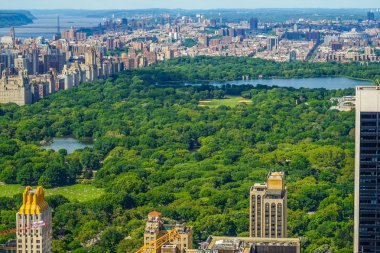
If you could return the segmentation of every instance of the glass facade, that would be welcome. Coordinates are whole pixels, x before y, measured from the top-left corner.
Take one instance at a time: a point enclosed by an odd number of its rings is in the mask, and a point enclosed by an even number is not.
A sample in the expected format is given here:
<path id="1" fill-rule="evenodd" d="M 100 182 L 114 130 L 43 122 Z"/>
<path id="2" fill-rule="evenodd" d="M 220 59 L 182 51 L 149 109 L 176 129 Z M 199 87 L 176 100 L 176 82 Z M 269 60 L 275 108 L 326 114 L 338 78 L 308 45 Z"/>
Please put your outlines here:
<path id="1" fill-rule="evenodd" d="M 380 113 L 376 112 L 360 112 L 360 155 L 359 190 L 359 233 L 358 244 L 360 253 L 380 253 Z"/>

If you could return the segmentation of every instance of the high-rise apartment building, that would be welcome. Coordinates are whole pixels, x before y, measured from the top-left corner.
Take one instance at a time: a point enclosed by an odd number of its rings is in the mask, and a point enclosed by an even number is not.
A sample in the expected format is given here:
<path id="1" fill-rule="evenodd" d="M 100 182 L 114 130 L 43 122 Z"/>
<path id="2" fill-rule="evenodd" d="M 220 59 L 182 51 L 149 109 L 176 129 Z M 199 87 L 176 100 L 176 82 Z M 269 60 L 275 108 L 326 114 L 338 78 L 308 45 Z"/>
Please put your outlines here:
<path id="1" fill-rule="evenodd" d="M 32 103 L 32 93 L 31 88 L 26 70 L 20 70 L 18 76 L 10 76 L 6 68 L 2 73 L 2 77 L 0 80 L 0 103 L 15 103 L 19 105 L 24 105 Z"/>
<path id="2" fill-rule="evenodd" d="M 356 111 L 355 144 L 355 198 L 354 231 L 354 253 L 380 253 L 380 87 L 376 86 L 372 86 L 364 87 L 360 86 L 356 88 Z"/>
<path id="3" fill-rule="evenodd" d="M 250 237 L 277 238 L 286 238 L 287 234 L 287 191 L 285 185 L 285 176 L 284 172 L 272 172 L 268 175 L 267 183 L 257 183 L 252 186 L 250 192 Z"/>
<path id="4" fill-rule="evenodd" d="M 153 242 L 154 242 L 151 247 L 147 248 L 144 252 L 155 253 L 171 253 L 182 252 L 188 249 L 192 249 L 192 243 L 193 239 L 192 232 L 192 228 L 185 225 L 185 223 L 179 224 L 164 224 L 164 223 L 161 217 L 161 213 L 154 211 L 148 214 L 148 220 L 146 223 L 146 228 L 144 234 L 144 245 L 148 245 Z M 162 238 L 168 233 L 173 230 L 176 230 L 177 236 L 169 241 L 165 242 L 162 246 L 158 243 L 158 239 Z"/>
<path id="5" fill-rule="evenodd" d="M 96 61 L 97 59 L 96 52 L 95 48 L 91 48 L 87 49 L 87 50 L 85 54 L 85 64 L 90 65 L 96 65 L 97 62 Z"/>
<path id="6" fill-rule="evenodd" d="M 33 189 L 27 186 L 23 194 L 23 203 L 19 211 L 16 215 L 16 220 L 17 230 L 16 234 L 17 244 L 17 253 L 48 253 L 52 252 L 52 213 L 50 208 L 44 198 L 45 192 L 41 186 L 36 189 Z"/>
<path id="7" fill-rule="evenodd" d="M 276 50 L 278 49 L 278 45 L 279 41 L 277 36 L 272 36 L 268 38 L 267 41 L 267 49 L 270 50 Z"/>
<path id="8" fill-rule="evenodd" d="M 258 19 L 256 18 L 251 18 L 249 22 L 250 29 L 253 30 L 257 30 L 258 28 Z"/>
<path id="9" fill-rule="evenodd" d="M 60 72 L 62 71 L 66 61 L 66 57 L 64 53 L 61 53 L 59 49 L 50 49 L 48 53 L 43 56 L 43 72 L 45 73 L 49 71 L 50 69 L 54 69 L 58 72 Z"/>
<path id="10" fill-rule="evenodd" d="M 368 12 L 367 13 L 367 20 L 372 21 L 376 20 L 375 19 L 375 15 L 374 12 L 370 11 Z"/>

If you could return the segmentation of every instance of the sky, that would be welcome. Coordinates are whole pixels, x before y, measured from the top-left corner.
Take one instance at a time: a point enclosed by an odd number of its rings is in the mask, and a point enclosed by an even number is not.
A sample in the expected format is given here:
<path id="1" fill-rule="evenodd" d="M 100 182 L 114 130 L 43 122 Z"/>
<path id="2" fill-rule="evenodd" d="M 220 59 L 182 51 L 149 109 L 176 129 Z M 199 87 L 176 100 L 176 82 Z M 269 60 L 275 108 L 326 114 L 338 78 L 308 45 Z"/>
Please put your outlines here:
<path id="1" fill-rule="evenodd" d="M 1 9 L 134 9 L 157 8 L 173 8 L 196 9 L 229 8 L 380 8 L 380 0 L 0 0 Z"/>

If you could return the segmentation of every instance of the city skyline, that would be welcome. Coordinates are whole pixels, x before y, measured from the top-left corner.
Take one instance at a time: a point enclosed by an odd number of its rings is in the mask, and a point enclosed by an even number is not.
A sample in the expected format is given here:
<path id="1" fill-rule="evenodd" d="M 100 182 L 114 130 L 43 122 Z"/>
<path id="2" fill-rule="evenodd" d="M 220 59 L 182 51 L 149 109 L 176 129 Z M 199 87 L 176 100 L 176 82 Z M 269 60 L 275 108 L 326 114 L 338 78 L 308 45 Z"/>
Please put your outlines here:
<path id="1" fill-rule="evenodd" d="M 79 2 L 74 0 L 68 0 L 64 2 L 60 1 L 55 2 L 44 0 L 37 0 L 29 3 L 22 0 L 13 0 L 15 1 L 2 3 L 4 9 L 135 9 L 158 8 L 167 8 L 174 9 L 176 8 L 191 9 L 237 8 L 248 8 L 252 9 L 259 8 L 372 8 L 376 9 L 380 8 L 378 1 L 372 0 L 364 0 L 359 2 L 355 0 L 345 1 L 344 2 L 336 0 L 320 0 L 316 2 L 307 2 L 299 0 L 293 0 L 285 2 L 280 0 L 274 0 L 269 3 L 260 1 L 238 0 L 234 1 L 220 0 L 221 1 L 211 0 L 199 2 L 180 0 L 169 0 L 165 1 L 145 0 L 137 2 L 116 0 L 109 0 L 106 6 L 103 1 L 98 1 L 84 0 Z"/>

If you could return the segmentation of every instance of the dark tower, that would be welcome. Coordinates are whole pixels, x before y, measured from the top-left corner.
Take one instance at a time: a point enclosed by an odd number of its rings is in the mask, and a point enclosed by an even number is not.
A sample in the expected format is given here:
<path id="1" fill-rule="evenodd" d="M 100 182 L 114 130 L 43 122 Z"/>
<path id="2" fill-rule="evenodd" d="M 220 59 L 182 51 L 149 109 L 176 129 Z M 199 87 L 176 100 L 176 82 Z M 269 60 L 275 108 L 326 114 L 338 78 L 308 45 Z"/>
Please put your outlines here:
<path id="1" fill-rule="evenodd" d="M 12 37 L 13 43 L 15 41 L 16 37 L 15 33 L 15 29 L 13 26 L 10 30 L 10 36 Z"/>
<path id="2" fill-rule="evenodd" d="M 370 11 L 367 13 L 367 20 L 370 21 L 374 21 L 375 20 L 375 16 L 374 12 Z"/>
<path id="3" fill-rule="evenodd" d="M 380 159 L 380 88 L 376 86 L 356 86 L 356 100 L 355 155 L 355 194 L 354 235 L 354 253 L 380 253 Z"/>
<path id="4" fill-rule="evenodd" d="M 250 29 L 253 30 L 257 30 L 258 28 L 258 19 L 256 18 L 251 18 L 249 22 Z"/>

